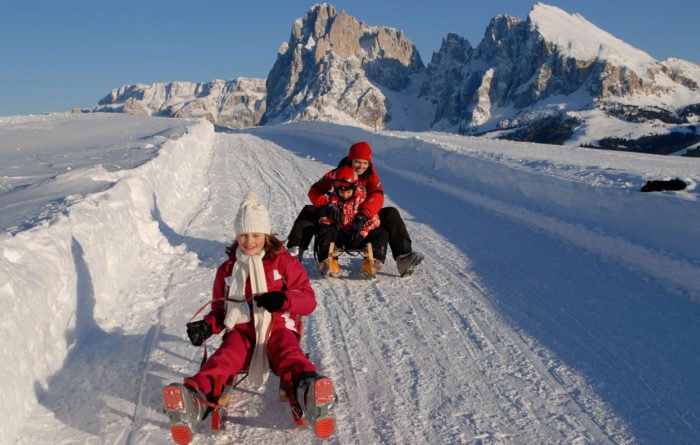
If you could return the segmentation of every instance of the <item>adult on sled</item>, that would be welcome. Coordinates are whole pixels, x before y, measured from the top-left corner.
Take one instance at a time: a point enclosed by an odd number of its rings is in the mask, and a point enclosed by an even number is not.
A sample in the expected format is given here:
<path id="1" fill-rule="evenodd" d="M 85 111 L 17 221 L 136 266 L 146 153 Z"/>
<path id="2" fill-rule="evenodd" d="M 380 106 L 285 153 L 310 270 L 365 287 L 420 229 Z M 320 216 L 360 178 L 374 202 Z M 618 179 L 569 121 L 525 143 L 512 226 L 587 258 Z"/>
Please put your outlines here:
<path id="1" fill-rule="evenodd" d="M 287 247 L 290 253 L 300 259 L 308 248 L 316 229 L 321 210 L 328 205 L 333 186 L 332 180 L 334 172 L 340 167 L 350 166 L 358 173 L 359 184 L 365 188 L 367 196 L 365 201 L 359 210 L 357 219 L 370 219 L 375 215 L 379 215 L 381 226 L 385 228 L 389 237 L 388 242 L 400 276 L 407 276 L 412 274 L 416 266 L 422 262 L 423 254 L 412 250 L 412 242 L 400 213 L 393 207 L 383 207 L 384 201 L 384 190 L 379 177 L 372 162 L 372 149 L 367 142 L 362 141 L 352 145 L 349 150 L 348 156 L 341 160 L 337 168 L 328 172 L 318 181 L 312 185 L 308 193 L 312 205 L 306 205 L 296 219 L 288 236 Z"/>
<path id="2" fill-rule="evenodd" d="M 322 272 L 332 276 L 341 272 L 339 265 L 335 257 L 329 257 L 331 243 L 347 249 L 361 249 L 371 242 L 373 257 L 365 257 L 360 271 L 369 276 L 373 276 L 382 268 L 386 255 L 388 236 L 386 229 L 380 226 L 380 220 L 377 214 L 369 218 L 357 218 L 367 198 L 366 188 L 359 184 L 357 172 L 351 167 L 345 166 L 335 170 L 333 176 L 333 191 L 326 204 L 320 211 L 320 217 L 316 232 L 316 255 Z"/>
<path id="3" fill-rule="evenodd" d="M 187 324 L 187 333 L 193 345 L 199 346 L 212 335 L 224 332 L 222 343 L 212 356 L 206 360 L 195 375 L 184 379 L 184 383 L 174 383 L 164 387 L 164 409 L 170 419 L 172 436 L 177 444 L 188 444 L 196 427 L 216 406 L 214 391 L 217 380 L 225 382 L 242 370 L 248 369 L 248 376 L 256 386 L 262 386 L 268 378 L 270 370 L 277 375 L 291 374 L 295 397 L 305 417 L 314 426 L 317 437 L 329 437 L 334 431 L 333 404 L 334 400 L 333 381 L 329 378 L 318 375 L 314 366 L 300 348 L 301 317 L 311 314 L 317 306 L 315 295 L 304 267 L 287 253 L 280 240 L 271 234 L 271 225 L 268 211 L 254 193 L 248 193 L 239 209 L 234 224 L 236 236 L 234 243 L 227 249 L 229 257 L 217 270 L 214 282 L 211 310 L 203 319 Z"/>

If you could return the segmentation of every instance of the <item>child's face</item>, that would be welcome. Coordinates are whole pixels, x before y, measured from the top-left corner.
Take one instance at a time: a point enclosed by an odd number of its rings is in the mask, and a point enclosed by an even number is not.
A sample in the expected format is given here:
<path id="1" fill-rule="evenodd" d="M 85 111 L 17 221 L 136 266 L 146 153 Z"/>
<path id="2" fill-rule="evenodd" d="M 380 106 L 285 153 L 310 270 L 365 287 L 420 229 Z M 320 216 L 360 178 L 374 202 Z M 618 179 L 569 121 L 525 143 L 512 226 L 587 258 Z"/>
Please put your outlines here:
<path id="1" fill-rule="evenodd" d="M 363 174 L 368 168 L 370 163 L 366 160 L 360 159 L 354 159 L 350 162 L 352 163 L 352 167 L 358 175 L 359 176 Z"/>
<path id="2" fill-rule="evenodd" d="M 352 188 L 345 190 L 337 189 L 336 191 L 338 195 L 341 200 L 345 201 L 351 198 L 353 195 L 354 190 Z"/>
<path id="3" fill-rule="evenodd" d="M 263 249 L 265 245 L 266 239 L 266 235 L 261 233 L 243 233 L 237 235 L 236 239 L 239 247 L 245 255 L 251 256 L 260 254 Z"/>

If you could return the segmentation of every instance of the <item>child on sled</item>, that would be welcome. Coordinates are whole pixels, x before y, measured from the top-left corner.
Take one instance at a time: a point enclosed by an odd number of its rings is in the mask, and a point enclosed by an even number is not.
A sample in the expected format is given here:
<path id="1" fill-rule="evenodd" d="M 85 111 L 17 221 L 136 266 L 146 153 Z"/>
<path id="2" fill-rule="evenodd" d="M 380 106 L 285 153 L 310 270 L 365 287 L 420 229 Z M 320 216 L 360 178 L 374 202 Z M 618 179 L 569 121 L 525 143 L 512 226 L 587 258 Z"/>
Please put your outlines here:
<path id="1" fill-rule="evenodd" d="M 193 345 L 199 346 L 211 335 L 225 332 L 221 345 L 193 377 L 184 378 L 184 383 L 174 383 L 164 387 L 164 409 L 170 419 L 172 436 L 177 444 L 189 444 L 194 430 L 216 405 L 214 386 L 216 381 L 225 382 L 241 370 L 248 369 L 248 376 L 256 386 L 263 386 L 271 370 L 275 375 L 291 374 L 295 397 L 305 417 L 314 426 L 317 437 L 329 437 L 334 431 L 333 407 L 334 395 L 332 379 L 317 375 L 316 369 L 300 348 L 301 317 L 311 314 L 317 305 L 314 293 L 305 270 L 299 261 L 288 254 L 281 241 L 271 234 L 271 225 L 268 211 L 254 193 L 248 193 L 237 213 L 234 225 L 236 240 L 227 250 L 229 257 L 217 270 L 214 282 L 211 311 L 201 320 L 187 324 L 187 333 Z"/>
<path id="2" fill-rule="evenodd" d="M 331 170 L 311 186 L 308 195 L 311 204 L 304 207 L 298 215 L 288 236 L 287 247 L 290 254 L 297 257 L 301 260 L 304 253 L 308 248 L 317 228 L 320 213 L 328 203 L 328 197 L 332 192 L 332 179 L 337 169 L 347 166 L 352 167 L 358 175 L 358 185 L 362 185 L 365 190 L 366 198 L 359 210 L 365 216 L 370 218 L 377 214 L 381 221 L 381 227 L 386 230 L 390 246 L 400 277 L 411 276 L 415 269 L 424 259 L 423 254 L 412 249 L 412 242 L 404 222 L 398 210 L 394 207 L 384 207 L 384 189 L 376 169 L 372 162 L 372 149 L 367 142 L 362 141 L 352 145 L 349 149 L 348 155 L 341 160 L 336 169 Z"/>
<path id="3" fill-rule="evenodd" d="M 366 189 L 359 184 L 357 172 L 351 167 L 345 166 L 334 170 L 332 182 L 332 190 L 328 197 L 328 202 L 320 211 L 320 217 L 317 225 L 315 246 L 317 259 L 322 273 L 332 276 L 341 272 L 337 259 L 330 251 L 331 243 L 342 249 L 361 250 L 371 242 L 372 254 L 365 257 L 360 272 L 368 276 L 373 276 L 381 270 L 386 256 L 386 251 L 389 235 L 385 228 L 380 225 L 380 219 L 376 213 L 371 218 L 360 210 L 367 197 Z"/>

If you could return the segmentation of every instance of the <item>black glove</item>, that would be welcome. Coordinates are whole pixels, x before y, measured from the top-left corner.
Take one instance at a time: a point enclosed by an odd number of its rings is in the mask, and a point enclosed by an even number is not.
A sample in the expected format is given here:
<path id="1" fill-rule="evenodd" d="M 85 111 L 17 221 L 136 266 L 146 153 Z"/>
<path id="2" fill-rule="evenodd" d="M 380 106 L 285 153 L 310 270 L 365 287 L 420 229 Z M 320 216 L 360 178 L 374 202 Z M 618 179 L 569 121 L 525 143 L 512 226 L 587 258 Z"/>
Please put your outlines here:
<path id="1" fill-rule="evenodd" d="M 266 310 L 271 313 L 280 311 L 282 307 L 287 299 L 286 295 L 280 291 L 272 291 L 255 296 L 254 299 L 257 303 L 257 307 L 262 307 Z"/>
<path id="2" fill-rule="evenodd" d="M 335 223 L 342 224 L 343 214 L 342 210 L 338 206 L 333 203 L 325 205 L 321 210 L 321 215 L 332 219 Z"/>
<path id="3" fill-rule="evenodd" d="M 350 239 L 352 243 L 356 245 L 360 243 L 363 239 L 361 232 L 369 218 L 363 213 L 359 213 L 355 216 L 349 231 L 350 235 Z"/>
<path id="4" fill-rule="evenodd" d="M 200 346 L 206 339 L 210 337 L 213 333 L 212 327 L 210 323 L 204 320 L 199 320 L 191 323 L 187 323 L 187 333 L 190 339 L 191 343 L 195 346 Z"/>

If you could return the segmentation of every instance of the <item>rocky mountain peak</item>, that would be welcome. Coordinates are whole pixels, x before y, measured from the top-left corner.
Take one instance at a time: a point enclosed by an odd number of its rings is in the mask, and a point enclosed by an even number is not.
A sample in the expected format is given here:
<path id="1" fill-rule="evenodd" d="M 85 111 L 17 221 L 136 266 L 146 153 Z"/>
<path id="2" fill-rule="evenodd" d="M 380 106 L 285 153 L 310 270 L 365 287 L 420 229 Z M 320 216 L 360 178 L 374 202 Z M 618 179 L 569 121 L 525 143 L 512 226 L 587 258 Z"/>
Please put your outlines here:
<path id="1" fill-rule="evenodd" d="M 368 26 L 343 11 L 339 12 L 330 4 L 320 4 L 311 8 L 304 17 L 294 22 L 289 41 L 282 47 L 267 80 L 267 110 L 263 118 L 264 123 L 296 118 L 341 121 L 347 118 L 369 125 L 378 125 L 388 119 L 390 105 L 386 94 L 391 91 L 400 91 L 409 86 L 411 75 L 424 71 L 424 65 L 415 47 L 402 31 L 382 26 Z"/>
<path id="2" fill-rule="evenodd" d="M 449 33 L 442 41 L 439 51 L 432 55 L 430 66 L 434 67 L 446 64 L 464 64 L 469 58 L 473 49 L 468 40 L 454 33 Z"/>
<path id="3" fill-rule="evenodd" d="M 522 23 L 520 19 L 505 15 L 500 15 L 491 19 L 491 20 L 485 31 L 484 38 L 485 42 L 491 41 L 492 42 L 501 42 L 511 36 L 514 28 Z"/>

